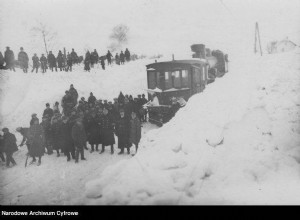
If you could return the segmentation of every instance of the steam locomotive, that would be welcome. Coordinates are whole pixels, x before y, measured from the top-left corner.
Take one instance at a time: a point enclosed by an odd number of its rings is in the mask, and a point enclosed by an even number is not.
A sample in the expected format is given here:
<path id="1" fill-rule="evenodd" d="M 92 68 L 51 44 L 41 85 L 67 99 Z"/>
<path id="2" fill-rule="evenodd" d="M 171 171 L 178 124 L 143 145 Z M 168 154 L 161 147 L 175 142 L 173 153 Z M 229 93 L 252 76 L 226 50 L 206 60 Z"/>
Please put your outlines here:
<path id="1" fill-rule="evenodd" d="M 149 100 L 155 99 L 156 102 L 151 101 L 145 105 L 149 114 L 149 122 L 156 124 L 160 126 L 169 121 L 174 115 L 174 106 L 184 106 L 186 102 L 191 96 L 204 90 L 207 84 L 214 82 L 216 77 L 221 77 L 228 72 L 228 55 L 219 50 L 214 50 L 212 51 L 203 44 L 195 44 L 190 46 L 193 53 L 192 59 L 184 60 L 174 60 L 166 62 L 157 62 L 147 65 L 147 77 L 148 87 L 147 91 Z"/>

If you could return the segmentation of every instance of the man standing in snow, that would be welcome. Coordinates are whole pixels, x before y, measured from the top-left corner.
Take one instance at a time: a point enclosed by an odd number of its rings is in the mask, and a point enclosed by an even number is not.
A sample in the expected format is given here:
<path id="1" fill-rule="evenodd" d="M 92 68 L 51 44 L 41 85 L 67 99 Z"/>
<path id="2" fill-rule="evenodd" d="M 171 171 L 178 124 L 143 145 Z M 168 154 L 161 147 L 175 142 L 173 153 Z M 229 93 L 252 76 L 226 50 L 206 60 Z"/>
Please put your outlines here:
<path id="1" fill-rule="evenodd" d="M 38 167 L 41 163 L 41 158 L 44 154 L 44 147 L 45 147 L 43 143 L 44 143 L 44 135 L 42 126 L 40 125 L 38 120 L 34 120 L 33 123 L 33 125 L 29 128 L 28 137 L 28 142 L 30 146 L 29 149 L 29 155 L 33 158 L 30 164 L 34 164 L 32 163 L 36 162 L 36 157 L 38 157 L 39 158 L 37 166 L 38 164 Z"/>
<path id="2" fill-rule="evenodd" d="M 101 65 L 103 70 L 105 70 L 105 61 L 104 63 L 105 58 L 103 57 L 100 58 Z"/>
<path id="3" fill-rule="evenodd" d="M 88 97 L 88 102 L 89 104 L 92 103 L 94 107 L 96 99 L 96 98 L 91 91 L 89 98 Z"/>
<path id="4" fill-rule="evenodd" d="M 55 66 L 55 71 L 57 72 L 56 58 L 55 57 L 53 53 L 52 55 L 52 51 L 49 51 L 49 54 L 47 58 L 49 66 L 49 67 L 53 73 L 53 69 Z"/>
<path id="5" fill-rule="evenodd" d="M 15 67 L 14 69 L 15 62 L 15 58 L 14 54 L 12 50 L 10 50 L 10 47 L 6 47 L 7 50 L 5 51 L 4 58 L 6 65 L 6 69 L 9 69 L 14 71 L 15 73 Z"/>
<path id="6" fill-rule="evenodd" d="M 64 66 L 64 58 L 62 53 L 60 49 L 57 57 L 57 61 L 58 67 L 60 70 L 61 72 L 63 70 Z"/>
<path id="7" fill-rule="evenodd" d="M 40 61 L 43 74 L 44 72 L 45 74 L 47 67 L 47 59 L 44 55 L 43 53 L 41 57 L 40 56 Z"/>
<path id="8" fill-rule="evenodd" d="M 115 61 L 117 65 L 120 65 L 120 58 L 117 52 L 115 56 Z"/>
<path id="9" fill-rule="evenodd" d="M 118 138 L 118 147 L 120 150 L 121 151 L 117 154 L 123 154 L 124 152 L 124 148 L 127 148 L 127 153 L 130 154 L 129 139 L 129 122 L 128 118 L 125 117 L 125 113 L 123 109 L 120 109 L 120 115 L 116 121 L 115 131 L 116 135 Z"/>
<path id="10" fill-rule="evenodd" d="M 103 115 L 100 119 L 99 121 L 100 125 L 100 130 L 102 145 L 102 149 L 100 153 L 100 154 L 104 152 L 105 148 L 105 146 L 111 146 L 111 154 L 115 153 L 114 152 L 114 148 L 113 145 L 115 144 L 114 133 L 114 128 L 113 121 L 112 117 L 108 114 L 108 112 L 107 108 L 104 108 L 103 111 Z"/>
<path id="11" fill-rule="evenodd" d="M 110 51 L 108 49 L 107 55 L 106 53 L 106 58 L 108 62 L 108 65 L 111 65 L 111 58 L 113 57 Z"/>
<path id="12" fill-rule="evenodd" d="M 72 48 L 72 51 L 70 55 L 71 55 L 72 64 L 73 64 L 77 63 L 78 59 L 77 53 L 74 51 L 74 48 Z"/>
<path id="13" fill-rule="evenodd" d="M 123 52 L 124 51 L 121 51 L 120 56 L 120 64 L 124 64 L 125 60 L 125 56 Z"/>
<path id="14" fill-rule="evenodd" d="M 33 125 L 35 120 L 39 121 L 38 117 L 37 119 L 37 115 L 38 114 L 34 113 L 30 116 L 32 117 L 30 122 L 30 126 L 32 126 Z"/>
<path id="15" fill-rule="evenodd" d="M 69 53 L 68 51 L 67 58 L 67 67 L 66 71 L 69 71 L 69 69 L 71 73 L 72 71 L 72 58 L 70 54 Z"/>
<path id="16" fill-rule="evenodd" d="M 75 150 L 72 137 L 72 128 L 74 124 L 71 123 L 68 119 L 68 117 L 64 116 L 62 118 L 62 125 L 61 130 L 63 138 L 63 145 L 64 153 L 65 153 L 67 157 L 67 161 L 70 161 L 72 155 L 72 159 L 75 159 Z"/>
<path id="17" fill-rule="evenodd" d="M 129 137 L 130 145 L 131 147 L 133 143 L 135 145 L 136 151 L 136 153 L 138 149 L 138 145 L 140 141 L 141 137 L 141 124 L 139 120 L 136 116 L 136 113 L 134 112 L 131 113 L 130 128 L 130 132 Z"/>
<path id="18" fill-rule="evenodd" d="M 75 159 L 75 163 L 78 163 L 79 158 L 79 154 L 81 154 L 81 160 L 86 160 L 84 157 L 84 147 L 86 143 L 87 139 L 84 127 L 81 118 L 77 118 L 76 122 L 72 128 L 72 138 L 75 146 L 76 152 Z"/>
<path id="19" fill-rule="evenodd" d="M 125 57 L 127 62 L 131 61 L 130 60 L 130 53 L 128 49 L 129 48 L 126 48 L 125 53 Z"/>
<path id="20" fill-rule="evenodd" d="M 87 51 L 85 57 L 84 63 L 85 67 L 84 65 L 84 70 L 89 72 L 90 70 L 91 59 L 91 55 L 89 51 Z"/>
<path id="21" fill-rule="evenodd" d="M 29 59 L 27 54 L 23 49 L 23 47 L 21 47 L 20 50 L 21 50 L 18 55 L 18 60 L 20 64 L 20 66 L 24 73 L 27 73 L 28 71 L 28 65 Z"/>
<path id="22" fill-rule="evenodd" d="M 10 162 L 14 165 L 16 165 L 16 163 L 13 157 L 13 153 L 18 150 L 18 148 L 16 142 L 16 138 L 14 134 L 10 133 L 8 128 L 3 128 L 2 130 L 4 134 L 3 136 L 4 142 L 4 151 L 6 155 L 6 167 L 9 167 L 10 163 Z"/>
<path id="23" fill-rule="evenodd" d="M 46 103 L 46 108 L 43 113 L 43 117 L 45 117 L 47 114 L 50 119 L 52 118 L 54 113 L 53 114 L 53 110 L 50 108 L 50 104 L 48 103 Z"/>
<path id="24" fill-rule="evenodd" d="M 33 70 L 36 69 L 36 74 L 38 72 L 39 64 L 39 57 L 38 59 L 36 52 L 32 58 L 33 64 L 33 68 L 31 72 L 35 71 Z"/>
<path id="25" fill-rule="evenodd" d="M 72 83 L 70 86 L 70 89 L 69 90 L 71 97 L 72 95 L 74 106 L 77 104 L 78 97 L 78 93 L 76 89 L 74 87 Z"/>

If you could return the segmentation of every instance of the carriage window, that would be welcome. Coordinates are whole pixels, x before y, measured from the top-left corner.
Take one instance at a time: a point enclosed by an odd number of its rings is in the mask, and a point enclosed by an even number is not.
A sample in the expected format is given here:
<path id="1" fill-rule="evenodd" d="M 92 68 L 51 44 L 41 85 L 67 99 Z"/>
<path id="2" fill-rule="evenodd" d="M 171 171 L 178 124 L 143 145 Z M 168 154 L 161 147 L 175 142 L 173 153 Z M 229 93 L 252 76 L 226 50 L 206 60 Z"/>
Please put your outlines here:
<path id="1" fill-rule="evenodd" d="M 165 72 L 165 89 L 169 89 L 172 88 L 172 81 L 171 72 Z"/>
<path id="2" fill-rule="evenodd" d="M 194 70 L 193 79 L 194 83 L 199 84 L 201 83 L 201 73 L 200 69 L 196 68 L 194 68 Z"/>
<path id="3" fill-rule="evenodd" d="M 188 71 L 186 70 L 182 70 L 182 87 L 185 88 L 189 87 L 190 77 L 189 79 Z"/>
<path id="4" fill-rule="evenodd" d="M 160 81 L 161 77 L 160 79 L 161 75 L 160 72 L 156 72 L 156 87 L 161 88 L 160 83 Z"/>
<path id="5" fill-rule="evenodd" d="M 203 81 L 205 81 L 206 71 L 205 72 L 205 67 L 203 65 L 202 69 L 202 73 Z"/>
<path id="6" fill-rule="evenodd" d="M 148 72 L 148 79 L 149 85 L 149 89 L 155 89 L 156 85 L 156 72 Z"/>
<path id="7" fill-rule="evenodd" d="M 172 71 L 173 81 L 173 87 L 176 88 L 180 88 L 181 86 L 181 82 L 180 71 L 174 71 L 173 73 Z"/>

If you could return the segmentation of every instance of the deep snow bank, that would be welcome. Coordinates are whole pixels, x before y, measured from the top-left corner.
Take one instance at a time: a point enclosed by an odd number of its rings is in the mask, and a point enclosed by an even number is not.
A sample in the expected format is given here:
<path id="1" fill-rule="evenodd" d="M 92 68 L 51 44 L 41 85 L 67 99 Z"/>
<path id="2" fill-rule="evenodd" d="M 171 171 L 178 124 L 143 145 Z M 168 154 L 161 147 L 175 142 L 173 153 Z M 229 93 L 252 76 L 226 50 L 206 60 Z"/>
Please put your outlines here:
<path id="1" fill-rule="evenodd" d="M 300 204 L 300 116 L 300 97 L 299 50 L 288 53 L 272 55 L 243 57 L 230 63 L 230 72 L 222 78 L 207 87 L 204 93 L 195 95 L 191 97 L 186 107 L 180 110 L 170 122 L 161 128 L 150 132 L 142 138 L 140 150 L 136 156 L 129 160 L 121 162 L 108 168 L 95 180 L 87 183 L 85 197 L 75 203 L 92 204 Z"/>

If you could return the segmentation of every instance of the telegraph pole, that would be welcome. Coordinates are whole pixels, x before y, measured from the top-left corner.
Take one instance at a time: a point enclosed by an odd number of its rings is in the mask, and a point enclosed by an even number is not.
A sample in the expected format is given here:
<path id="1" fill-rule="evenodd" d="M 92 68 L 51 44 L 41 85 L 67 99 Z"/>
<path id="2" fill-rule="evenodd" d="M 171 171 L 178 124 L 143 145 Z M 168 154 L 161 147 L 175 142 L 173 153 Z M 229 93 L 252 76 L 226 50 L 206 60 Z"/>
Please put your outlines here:
<path id="1" fill-rule="evenodd" d="M 255 55 L 257 52 L 257 48 L 256 50 L 257 46 L 257 39 L 258 37 L 258 41 L 260 49 L 261 56 L 262 56 L 262 52 L 261 43 L 259 29 L 258 22 L 256 22 L 255 27 L 255 40 L 254 47 L 254 51 Z"/>

